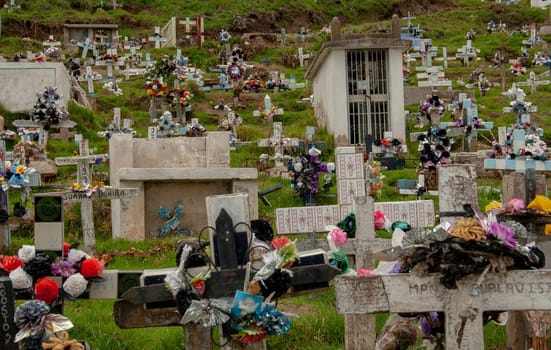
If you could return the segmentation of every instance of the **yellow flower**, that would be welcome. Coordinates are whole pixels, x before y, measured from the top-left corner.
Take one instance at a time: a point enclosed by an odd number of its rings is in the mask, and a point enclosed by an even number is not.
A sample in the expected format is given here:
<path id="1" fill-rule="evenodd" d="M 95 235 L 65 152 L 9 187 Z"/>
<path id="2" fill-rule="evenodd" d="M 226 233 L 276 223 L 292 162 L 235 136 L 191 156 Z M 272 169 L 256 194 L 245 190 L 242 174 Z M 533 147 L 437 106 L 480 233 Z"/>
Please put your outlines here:
<path id="1" fill-rule="evenodd" d="M 501 208 L 502 208 L 502 203 L 496 201 L 492 201 L 492 202 L 485 206 L 485 211 L 488 212 L 494 209 Z"/>
<path id="2" fill-rule="evenodd" d="M 22 165 L 18 165 L 20 166 L 17 166 L 16 171 L 17 174 L 21 174 L 25 171 L 26 167 L 27 166 Z"/>
<path id="3" fill-rule="evenodd" d="M 528 204 L 527 208 L 532 209 L 540 210 L 546 213 L 550 213 L 551 211 L 551 199 L 547 198 L 546 196 L 540 195 L 536 195 L 536 197 Z"/>

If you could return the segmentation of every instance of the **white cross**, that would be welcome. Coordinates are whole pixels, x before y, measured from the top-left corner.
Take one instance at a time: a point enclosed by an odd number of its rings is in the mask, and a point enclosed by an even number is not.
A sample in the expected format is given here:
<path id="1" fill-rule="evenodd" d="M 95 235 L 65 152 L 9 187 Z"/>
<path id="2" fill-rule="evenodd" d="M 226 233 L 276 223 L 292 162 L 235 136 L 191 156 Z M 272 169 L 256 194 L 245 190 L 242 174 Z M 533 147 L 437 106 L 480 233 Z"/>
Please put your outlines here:
<path id="1" fill-rule="evenodd" d="M 16 5 L 15 2 L 15 0 L 10 0 L 10 3 L 8 4 L 4 4 L 4 8 L 6 8 L 8 9 L 8 13 L 10 13 L 15 9 L 19 9 L 20 7 L 20 5 Z"/>
<path id="2" fill-rule="evenodd" d="M 160 33 L 160 27 L 155 27 L 155 31 L 154 36 L 148 38 L 150 39 L 147 40 L 155 42 L 155 48 L 157 49 L 161 47 L 161 42 L 166 42 L 167 40 L 167 39 L 161 36 Z"/>

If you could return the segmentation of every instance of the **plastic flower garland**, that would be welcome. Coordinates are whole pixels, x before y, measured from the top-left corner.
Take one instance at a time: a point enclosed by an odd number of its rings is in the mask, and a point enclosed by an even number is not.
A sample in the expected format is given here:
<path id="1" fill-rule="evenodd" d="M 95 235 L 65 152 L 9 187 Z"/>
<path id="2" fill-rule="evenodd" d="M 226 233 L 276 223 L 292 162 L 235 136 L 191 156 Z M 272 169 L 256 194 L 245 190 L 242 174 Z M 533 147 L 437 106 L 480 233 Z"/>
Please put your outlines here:
<path id="1" fill-rule="evenodd" d="M 296 194 L 306 202 L 311 195 L 315 195 L 319 190 L 319 173 L 333 173 L 335 169 L 334 163 L 321 162 L 319 158 L 322 152 L 314 148 L 309 150 L 309 154 L 303 154 L 293 159 L 288 162 L 288 170 L 292 177 L 291 186 L 296 192 Z M 331 177 L 329 177 L 324 180 L 324 189 L 327 189 L 331 184 Z"/>
<path id="2" fill-rule="evenodd" d="M 162 77 L 159 77 L 154 75 L 149 77 L 148 78 L 145 83 L 146 95 L 149 96 L 153 97 L 162 96 L 167 92 L 167 86 L 166 82 L 164 82 Z"/>
<path id="3" fill-rule="evenodd" d="M 191 278 L 185 267 L 187 262 L 193 255 L 193 248 L 188 245 L 183 246 L 178 268 L 175 272 L 168 274 L 165 279 L 165 283 L 175 299 L 179 311 L 182 316 L 181 323 L 185 325 L 191 323 L 207 327 L 213 327 L 225 324 L 224 335 L 232 338 L 243 344 L 252 344 L 260 341 L 268 335 L 280 335 L 288 332 L 291 325 L 290 319 L 291 315 L 277 311 L 274 304 L 264 299 L 274 295 L 278 297 L 282 295 L 289 289 L 292 276 L 291 271 L 284 269 L 291 264 L 297 257 L 295 242 L 285 237 L 278 237 L 273 240 L 273 236 L 259 234 L 256 240 L 261 240 L 266 248 L 271 247 L 270 251 L 263 256 L 263 267 L 255 273 L 251 280 L 247 291 L 237 291 L 231 305 L 223 299 L 204 297 L 208 284 L 209 273 L 204 273 Z"/>
<path id="4" fill-rule="evenodd" d="M 173 106 L 179 105 L 184 106 L 189 106 L 189 100 L 194 96 L 187 90 L 183 90 L 179 88 L 174 88 L 176 89 L 171 90 L 167 96 L 168 102 Z"/>
<path id="5" fill-rule="evenodd" d="M 62 96 L 58 94 L 56 87 L 46 87 L 42 93 L 37 94 L 37 101 L 31 115 L 31 120 L 36 123 L 41 124 L 44 129 L 47 130 L 52 126 L 67 118 L 67 113 L 60 110 L 58 104 Z"/>

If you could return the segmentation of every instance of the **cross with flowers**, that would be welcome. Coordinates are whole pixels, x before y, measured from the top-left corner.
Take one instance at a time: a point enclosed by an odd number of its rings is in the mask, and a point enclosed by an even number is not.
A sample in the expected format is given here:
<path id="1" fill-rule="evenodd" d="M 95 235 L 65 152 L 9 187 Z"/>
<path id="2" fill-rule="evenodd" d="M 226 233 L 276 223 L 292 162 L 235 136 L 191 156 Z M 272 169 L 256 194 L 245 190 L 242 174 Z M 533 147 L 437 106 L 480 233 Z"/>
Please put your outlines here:
<path id="1" fill-rule="evenodd" d="M 273 158 L 276 163 L 276 168 L 283 167 L 283 147 L 298 147 L 300 139 L 296 138 L 282 137 L 282 122 L 273 122 L 273 136 L 269 138 L 265 139 L 258 139 L 258 147 L 274 147 L 274 154 Z"/>
<path id="2" fill-rule="evenodd" d="M 77 181 L 71 184 L 69 191 L 63 193 L 63 201 L 66 203 L 77 202 L 81 202 L 81 211 L 82 229 L 84 241 L 84 250 L 88 253 L 93 253 L 95 250 L 95 239 L 92 200 L 99 200 L 129 198 L 137 197 L 139 193 L 139 189 L 118 189 L 107 186 L 102 182 L 93 181 L 91 164 L 98 166 L 108 159 L 108 154 L 93 155 L 89 153 L 88 140 L 82 139 L 80 142 L 79 156 L 67 157 L 55 157 L 55 164 L 58 166 L 77 165 Z"/>

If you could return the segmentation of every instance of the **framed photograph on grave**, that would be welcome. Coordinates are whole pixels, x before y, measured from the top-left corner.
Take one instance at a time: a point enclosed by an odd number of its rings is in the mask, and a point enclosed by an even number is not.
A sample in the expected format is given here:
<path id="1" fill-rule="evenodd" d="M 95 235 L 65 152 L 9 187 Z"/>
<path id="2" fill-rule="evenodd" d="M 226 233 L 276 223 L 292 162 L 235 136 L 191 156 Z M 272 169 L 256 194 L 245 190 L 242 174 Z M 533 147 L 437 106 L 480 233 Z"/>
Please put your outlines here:
<path id="1" fill-rule="evenodd" d="M 35 212 L 35 223 L 34 227 L 35 245 L 37 251 L 46 251 L 63 252 L 64 233 L 63 212 L 63 200 L 61 194 L 41 194 L 39 195 L 34 195 L 33 197 Z"/>

